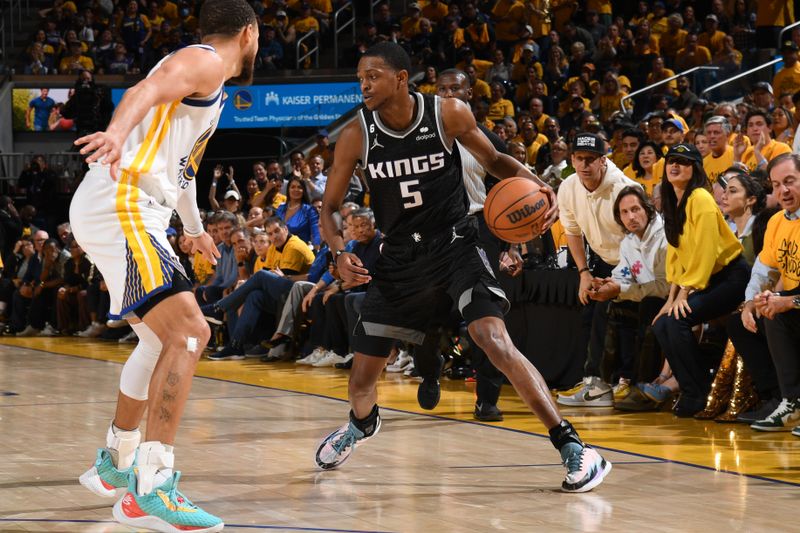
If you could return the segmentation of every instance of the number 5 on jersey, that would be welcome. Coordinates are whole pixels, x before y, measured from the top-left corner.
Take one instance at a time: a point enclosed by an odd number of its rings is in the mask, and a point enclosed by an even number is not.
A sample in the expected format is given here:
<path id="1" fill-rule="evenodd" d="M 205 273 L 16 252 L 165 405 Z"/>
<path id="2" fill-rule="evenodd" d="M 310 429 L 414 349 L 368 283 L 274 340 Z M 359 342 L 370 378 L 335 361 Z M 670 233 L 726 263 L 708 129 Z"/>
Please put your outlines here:
<path id="1" fill-rule="evenodd" d="M 413 191 L 409 188 L 413 186 L 419 185 L 419 180 L 407 180 L 399 183 L 401 191 L 401 195 L 404 199 L 408 199 L 410 200 L 403 203 L 403 207 L 407 209 L 413 208 L 422 205 L 423 203 L 422 195 L 420 191 Z"/>

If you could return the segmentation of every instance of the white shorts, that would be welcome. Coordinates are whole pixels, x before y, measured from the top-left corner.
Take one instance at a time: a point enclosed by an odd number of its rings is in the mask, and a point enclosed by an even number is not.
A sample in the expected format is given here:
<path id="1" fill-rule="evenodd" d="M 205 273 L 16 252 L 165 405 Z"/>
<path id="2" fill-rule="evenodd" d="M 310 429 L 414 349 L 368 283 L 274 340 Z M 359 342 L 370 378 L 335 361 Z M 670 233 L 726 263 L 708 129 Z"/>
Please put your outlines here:
<path id="1" fill-rule="evenodd" d="M 166 233 L 173 209 L 160 204 L 136 185 L 136 177 L 121 177 L 119 182 L 112 181 L 108 166 L 93 164 L 75 193 L 70 208 L 70 220 L 73 233 L 78 242 L 102 274 L 110 295 L 110 314 L 112 318 L 120 318 L 132 312 L 154 295 L 172 287 L 175 272 L 185 273 L 168 240 Z"/>

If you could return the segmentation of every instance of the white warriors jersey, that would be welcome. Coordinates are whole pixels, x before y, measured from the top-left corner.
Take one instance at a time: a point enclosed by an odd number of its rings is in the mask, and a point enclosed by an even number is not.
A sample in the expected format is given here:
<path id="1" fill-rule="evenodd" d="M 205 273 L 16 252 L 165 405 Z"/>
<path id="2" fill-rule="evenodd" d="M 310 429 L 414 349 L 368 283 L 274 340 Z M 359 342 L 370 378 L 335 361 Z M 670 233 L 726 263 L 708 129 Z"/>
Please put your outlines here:
<path id="1" fill-rule="evenodd" d="M 200 99 L 186 98 L 152 108 L 141 122 L 131 131 L 124 144 L 120 168 L 130 181 L 158 201 L 161 205 L 175 209 L 179 198 L 184 192 L 195 194 L 195 187 L 189 187 L 195 178 L 208 141 L 216 129 L 224 101 L 224 92 L 222 83 L 216 92 L 207 97 Z M 148 77 L 154 73 L 170 56 L 166 56 L 149 72 Z M 208 45 L 191 45 L 215 53 L 215 49 Z"/>
<path id="2" fill-rule="evenodd" d="M 483 209 L 487 195 L 485 183 L 486 170 L 474 157 L 469 151 L 457 141 L 455 141 L 460 153 L 463 180 L 466 190 L 469 203 L 468 213 L 473 214 Z"/>

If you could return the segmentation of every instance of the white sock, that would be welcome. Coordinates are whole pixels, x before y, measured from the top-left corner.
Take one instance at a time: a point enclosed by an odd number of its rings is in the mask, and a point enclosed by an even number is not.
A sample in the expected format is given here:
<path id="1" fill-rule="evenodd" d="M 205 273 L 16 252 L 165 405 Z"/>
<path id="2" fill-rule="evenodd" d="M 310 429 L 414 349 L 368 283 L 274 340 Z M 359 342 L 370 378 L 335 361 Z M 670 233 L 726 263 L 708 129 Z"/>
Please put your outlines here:
<path id="1" fill-rule="evenodd" d="M 141 434 L 138 428 L 130 431 L 119 429 L 112 423 L 109 428 L 107 435 L 107 447 L 110 451 L 112 456 L 112 460 L 118 470 L 123 470 L 132 466 L 136 455 L 136 450 L 141 440 Z"/>
<path id="2" fill-rule="evenodd" d="M 174 460 L 174 448 L 170 445 L 165 445 L 157 441 L 149 441 L 140 443 L 138 451 L 138 468 L 137 491 L 140 497 L 150 493 L 156 488 L 172 477 Z"/>

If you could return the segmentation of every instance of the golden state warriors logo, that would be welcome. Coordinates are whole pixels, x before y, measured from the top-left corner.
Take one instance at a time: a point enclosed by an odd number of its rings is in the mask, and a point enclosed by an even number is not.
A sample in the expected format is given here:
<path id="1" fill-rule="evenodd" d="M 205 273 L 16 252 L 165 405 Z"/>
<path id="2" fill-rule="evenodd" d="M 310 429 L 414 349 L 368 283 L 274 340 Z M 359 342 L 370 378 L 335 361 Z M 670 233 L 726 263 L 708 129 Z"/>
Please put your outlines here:
<path id="1" fill-rule="evenodd" d="M 251 93 L 246 90 L 239 90 L 234 94 L 233 99 L 234 107 L 238 110 L 246 110 L 252 107 L 253 103 L 253 99 Z"/>
<path id="2" fill-rule="evenodd" d="M 180 186 L 183 190 L 188 186 L 188 182 L 194 179 L 196 175 L 209 140 L 214 130 L 213 123 L 196 141 L 188 157 L 181 160 L 182 170 L 180 174 Z"/>

